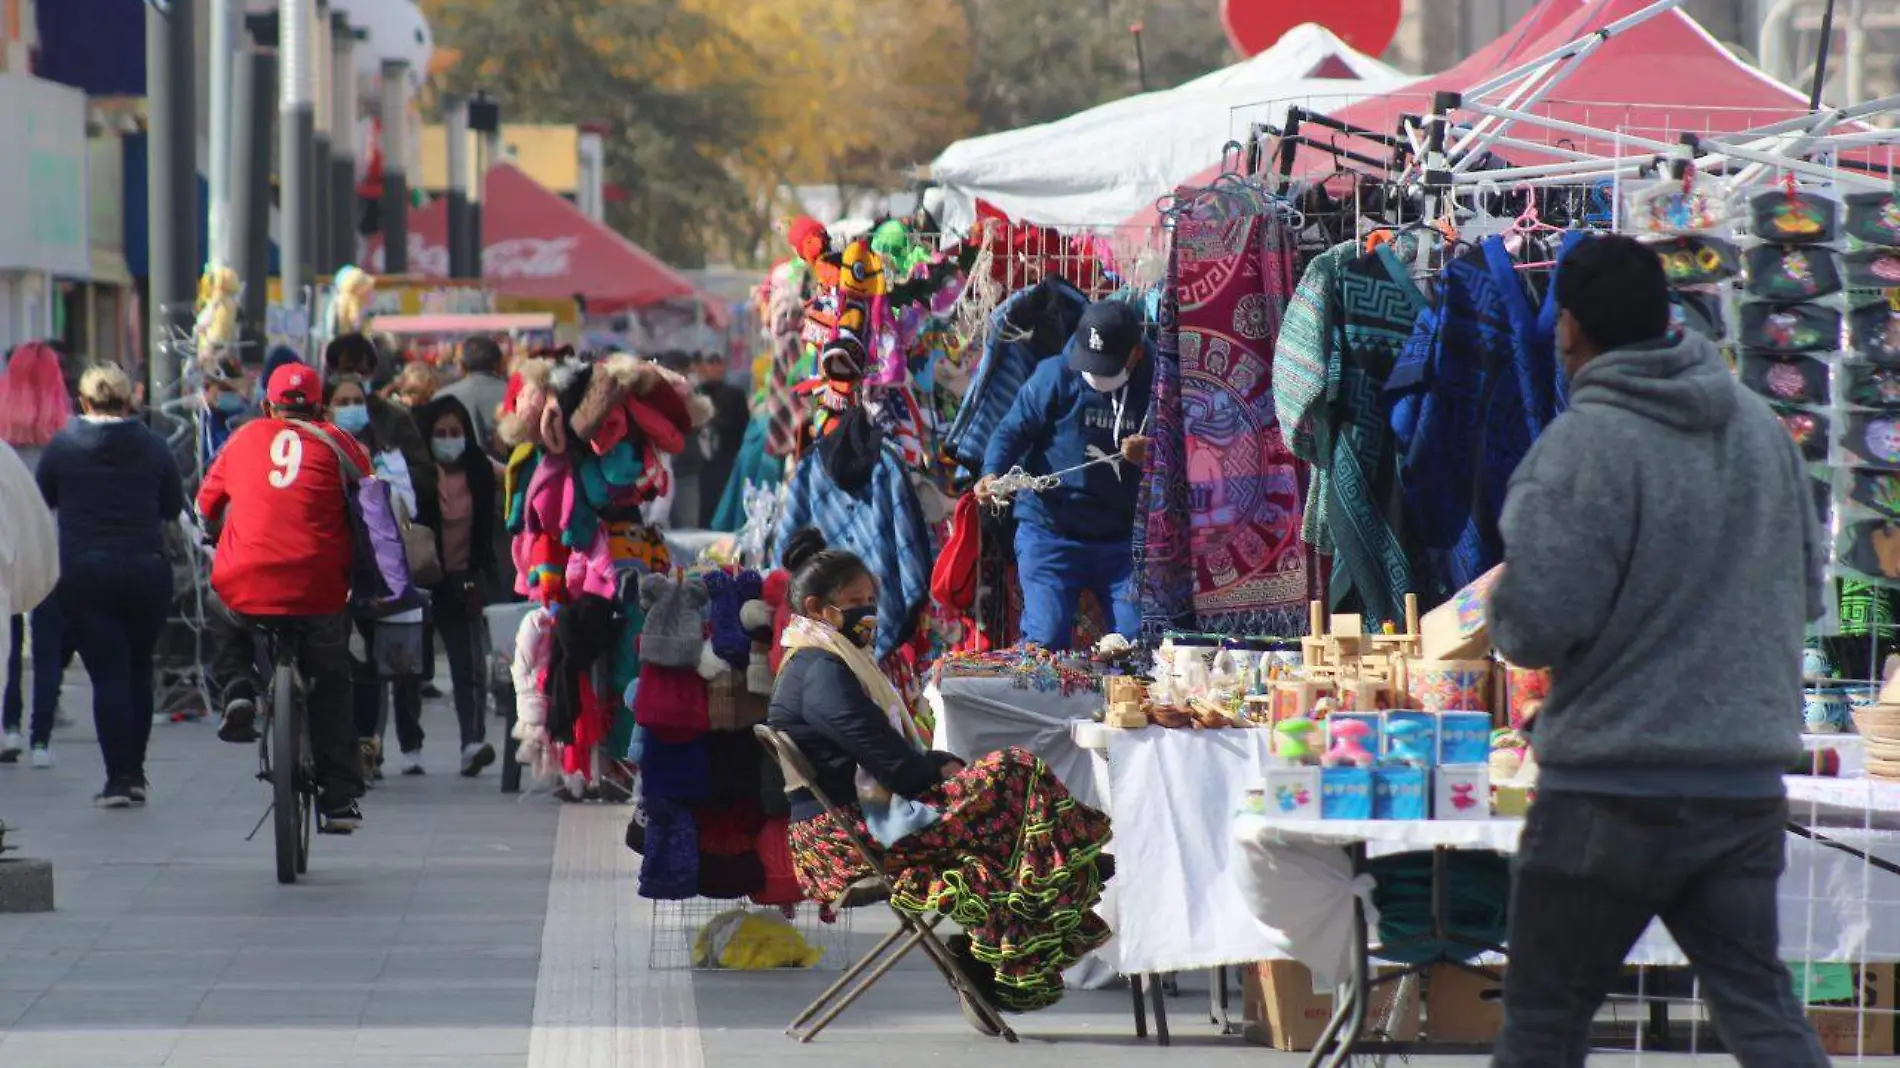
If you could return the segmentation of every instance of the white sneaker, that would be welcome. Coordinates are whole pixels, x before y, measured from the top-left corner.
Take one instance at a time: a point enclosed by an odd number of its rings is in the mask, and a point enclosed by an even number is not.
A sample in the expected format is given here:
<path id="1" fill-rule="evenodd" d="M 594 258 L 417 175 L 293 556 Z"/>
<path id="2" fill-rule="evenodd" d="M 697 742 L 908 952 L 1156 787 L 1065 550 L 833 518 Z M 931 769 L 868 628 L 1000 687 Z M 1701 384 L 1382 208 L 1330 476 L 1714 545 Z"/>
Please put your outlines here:
<path id="1" fill-rule="evenodd" d="M 401 774 L 407 776 L 420 776 L 426 774 L 422 761 L 422 753 L 419 749 L 414 751 L 407 751 L 403 753 L 403 763 Z"/>
<path id="2" fill-rule="evenodd" d="M 496 754 L 492 746 L 485 743 L 472 743 L 463 747 L 462 754 L 462 769 L 461 774 L 465 777 L 474 777 L 495 760 Z"/>
<path id="3" fill-rule="evenodd" d="M 47 746 L 34 746 L 31 750 L 31 766 L 37 769 L 49 769 L 55 766 L 54 756 Z"/>
<path id="4" fill-rule="evenodd" d="M 21 733 L 17 731 L 7 731 L 0 740 L 0 762 L 9 763 L 15 763 L 25 748 L 25 741 Z"/>

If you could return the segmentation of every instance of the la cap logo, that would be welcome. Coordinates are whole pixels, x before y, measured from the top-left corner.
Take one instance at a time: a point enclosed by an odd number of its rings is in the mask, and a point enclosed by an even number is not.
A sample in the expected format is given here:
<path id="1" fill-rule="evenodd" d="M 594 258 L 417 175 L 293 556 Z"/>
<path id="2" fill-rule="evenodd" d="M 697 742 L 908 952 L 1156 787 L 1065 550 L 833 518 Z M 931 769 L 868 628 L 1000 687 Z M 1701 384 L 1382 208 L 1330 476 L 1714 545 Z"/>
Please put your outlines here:
<path id="1" fill-rule="evenodd" d="M 1097 328 L 1091 326 L 1089 334 L 1088 345 L 1091 351 L 1098 352 L 1103 352 L 1105 349 L 1105 341 Z"/>

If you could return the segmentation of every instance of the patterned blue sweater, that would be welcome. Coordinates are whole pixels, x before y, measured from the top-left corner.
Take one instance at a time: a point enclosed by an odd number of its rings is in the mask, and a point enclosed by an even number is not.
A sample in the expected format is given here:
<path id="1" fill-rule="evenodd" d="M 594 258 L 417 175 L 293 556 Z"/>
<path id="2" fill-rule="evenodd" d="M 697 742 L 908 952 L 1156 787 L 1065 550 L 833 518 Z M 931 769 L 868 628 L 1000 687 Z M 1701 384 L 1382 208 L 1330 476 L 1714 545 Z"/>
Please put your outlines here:
<path id="1" fill-rule="evenodd" d="M 901 459 L 889 448 L 883 449 L 870 479 L 855 493 L 844 490 L 831 477 L 816 450 L 805 456 L 792 476 L 777 543 L 783 547 L 793 532 L 808 525 L 821 531 L 828 545 L 852 551 L 864 560 L 879 584 L 876 655 L 881 660 L 902 645 L 914 632 L 914 616 L 928 602 L 934 548 L 914 489 Z"/>

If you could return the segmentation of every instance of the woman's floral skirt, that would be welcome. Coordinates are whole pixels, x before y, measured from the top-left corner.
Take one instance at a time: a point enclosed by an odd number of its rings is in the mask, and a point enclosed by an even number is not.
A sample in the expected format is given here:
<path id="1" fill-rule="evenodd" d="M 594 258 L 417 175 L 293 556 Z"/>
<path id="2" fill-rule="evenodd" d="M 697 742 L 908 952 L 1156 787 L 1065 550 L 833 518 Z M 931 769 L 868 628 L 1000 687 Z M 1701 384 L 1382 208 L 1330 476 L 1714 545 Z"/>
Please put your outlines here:
<path id="1" fill-rule="evenodd" d="M 1014 748 L 990 754 L 918 798 L 943 812 L 939 822 L 898 842 L 884 853 L 885 866 L 897 886 L 893 904 L 910 914 L 942 913 L 970 935 L 972 956 L 995 970 L 998 1007 L 1020 1012 L 1044 1008 L 1060 1000 L 1063 990 L 1062 972 L 1109 940 L 1109 928 L 1093 910 L 1101 898 L 1101 878 L 1094 862 L 1111 836 L 1108 816 L 1076 801 L 1041 760 Z M 812 899 L 831 902 L 870 871 L 842 828 L 827 814 L 791 825 L 790 838 L 798 881 Z M 872 841 L 855 807 L 848 811 L 858 835 Z"/>

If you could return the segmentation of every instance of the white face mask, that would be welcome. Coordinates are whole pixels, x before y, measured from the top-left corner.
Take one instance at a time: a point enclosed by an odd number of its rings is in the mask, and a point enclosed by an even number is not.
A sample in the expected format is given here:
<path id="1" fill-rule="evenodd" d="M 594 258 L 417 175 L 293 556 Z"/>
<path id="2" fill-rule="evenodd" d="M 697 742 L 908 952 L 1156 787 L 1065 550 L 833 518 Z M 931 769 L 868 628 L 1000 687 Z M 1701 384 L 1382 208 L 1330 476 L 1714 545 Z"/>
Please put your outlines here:
<path id="1" fill-rule="evenodd" d="M 1115 376 L 1102 376 L 1082 371 L 1082 376 L 1089 387 L 1098 392 L 1105 393 L 1112 393 L 1120 389 L 1127 384 L 1130 378 L 1130 372 L 1125 369 Z"/>

